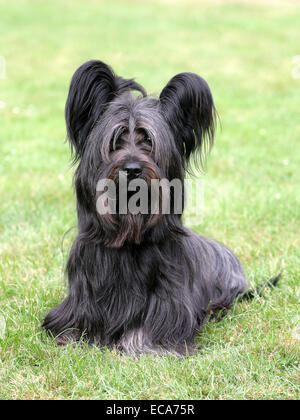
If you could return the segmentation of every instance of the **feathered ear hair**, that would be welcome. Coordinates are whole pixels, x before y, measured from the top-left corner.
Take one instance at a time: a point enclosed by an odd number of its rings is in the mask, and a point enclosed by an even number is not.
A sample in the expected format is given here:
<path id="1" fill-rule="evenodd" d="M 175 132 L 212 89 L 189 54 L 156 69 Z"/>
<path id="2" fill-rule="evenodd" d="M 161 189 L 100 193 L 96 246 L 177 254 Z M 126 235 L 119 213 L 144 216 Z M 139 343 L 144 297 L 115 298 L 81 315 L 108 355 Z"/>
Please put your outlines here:
<path id="1" fill-rule="evenodd" d="M 211 91 L 206 81 L 196 74 L 192 73 L 180 73 L 172 78 L 162 91 L 159 98 L 162 111 L 173 132 L 177 146 L 187 165 L 188 165 L 192 154 L 194 153 L 194 159 L 196 166 L 203 166 L 203 158 L 211 148 L 213 144 L 216 116 L 216 112 Z"/>
<path id="2" fill-rule="evenodd" d="M 93 60 L 85 63 L 78 68 L 72 77 L 65 109 L 65 114 L 67 133 L 71 146 L 75 162 L 81 157 L 84 151 L 86 140 L 91 130 L 102 114 L 105 110 L 108 103 L 113 100 L 115 96 L 129 90 L 136 90 L 142 93 L 143 96 L 147 96 L 144 88 L 132 79 L 124 79 L 115 75 L 110 67 L 101 61 Z"/>

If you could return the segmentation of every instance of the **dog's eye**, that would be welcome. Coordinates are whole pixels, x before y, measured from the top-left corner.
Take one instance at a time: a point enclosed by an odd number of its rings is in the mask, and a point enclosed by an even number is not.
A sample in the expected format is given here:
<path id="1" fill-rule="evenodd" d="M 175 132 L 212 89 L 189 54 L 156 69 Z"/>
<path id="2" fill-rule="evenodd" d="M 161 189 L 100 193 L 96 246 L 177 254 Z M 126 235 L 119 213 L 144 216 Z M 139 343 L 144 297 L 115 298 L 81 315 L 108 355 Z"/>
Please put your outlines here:
<path id="1" fill-rule="evenodd" d="M 145 141 L 146 144 L 152 147 L 152 139 L 150 137 L 146 137 L 144 141 Z"/>
<path id="2" fill-rule="evenodd" d="M 127 131 L 124 127 L 120 126 L 115 131 L 111 139 L 110 144 L 110 152 L 113 152 L 119 150 L 123 148 L 126 137 Z"/>
<path id="3" fill-rule="evenodd" d="M 117 151 L 121 149 L 123 144 L 123 140 L 120 136 L 119 138 L 115 138 L 111 140 L 110 145 L 110 152 L 112 152 Z"/>

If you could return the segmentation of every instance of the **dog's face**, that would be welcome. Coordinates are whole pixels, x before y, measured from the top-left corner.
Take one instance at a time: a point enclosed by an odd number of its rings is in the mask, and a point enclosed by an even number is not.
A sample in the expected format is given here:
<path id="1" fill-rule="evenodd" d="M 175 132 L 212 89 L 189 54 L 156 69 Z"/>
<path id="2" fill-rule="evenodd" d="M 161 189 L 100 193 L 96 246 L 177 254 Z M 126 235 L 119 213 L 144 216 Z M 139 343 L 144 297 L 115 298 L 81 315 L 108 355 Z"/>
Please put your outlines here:
<path id="1" fill-rule="evenodd" d="M 136 97 L 129 93 L 123 93 L 111 102 L 103 114 L 100 120 L 93 128 L 87 142 L 86 159 L 98 159 L 93 163 L 102 167 L 102 175 L 117 182 L 120 172 L 124 172 L 129 180 L 137 178 L 143 179 L 150 185 L 151 179 L 156 179 L 182 177 L 182 170 L 183 162 L 175 143 L 173 135 L 161 112 L 159 101 L 148 97 Z"/>
<path id="2" fill-rule="evenodd" d="M 97 219 L 102 229 L 106 232 L 104 241 L 107 245 L 121 247 L 126 241 L 140 244 L 146 233 L 161 223 L 163 218 L 161 212 L 151 214 L 151 189 L 152 181 L 166 179 L 170 181 L 177 179 L 183 182 L 185 170 L 194 151 L 199 153 L 200 159 L 207 145 L 211 145 L 213 140 L 215 111 L 212 97 L 208 86 L 204 80 L 192 73 L 182 73 L 174 77 L 162 91 L 159 99 L 147 96 L 143 88 L 132 80 L 126 80 L 116 76 L 108 66 L 99 61 L 92 61 L 82 65 L 75 73 L 72 80 L 66 106 L 66 120 L 69 140 L 75 152 L 75 159 L 80 161 L 76 174 L 76 187 L 78 203 L 78 215 L 84 222 L 85 226 L 81 224 L 81 228 L 91 230 L 91 222 Z M 147 199 L 147 214 L 129 212 L 125 214 L 119 210 L 119 204 L 115 207 L 115 211 L 99 215 L 96 210 L 97 190 L 98 181 L 104 179 L 113 181 L 116 186 L 116 199 L 119 203 L 119 187 L 123 178 L 127 187 L 131 181 L 144 182 L 148 190 Z M 137 96 L 132 93 L 134 89 L 143 95 Z M 128 193 L 127 200 L 131 199 L 132 193 Z"/>

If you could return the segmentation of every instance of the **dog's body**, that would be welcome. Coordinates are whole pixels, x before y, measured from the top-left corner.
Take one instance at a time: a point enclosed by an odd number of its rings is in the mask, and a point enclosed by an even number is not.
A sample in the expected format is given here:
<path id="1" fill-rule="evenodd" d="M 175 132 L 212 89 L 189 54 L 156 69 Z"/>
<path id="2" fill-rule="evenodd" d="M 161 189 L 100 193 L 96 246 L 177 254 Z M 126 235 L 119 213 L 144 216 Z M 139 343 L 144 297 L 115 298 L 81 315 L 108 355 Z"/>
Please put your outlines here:
<path id="1" fill-rule="evenodd" d="M 69 139 L 75 151 L 75 158 L 79 163 L 75 175 L 78 221 L 78 235 L 71 250 L 67 266 L 69 293 L 63 303 L 49 313 L 44 322 L 44 328 L 56 337 L 58 344 L 82 338 L 102 346 L 115 347 L 132 355 L 169 352 L 183 355 L 192 350 L 195 335 L 207 320 L 222 313 L 233 304 L 235 298 L 246 290 L 247 284 L 240 262 L 230 250 L 213 240 L 202 237 L 183 227 L 180 214 L 175 214 L 172 194 L 170 214 L 98 214 L 96 207 L 98 179 L 106 178 L 118 183 L 118 172 L 124 171 L 129 179 L 143 179 L 149 187 L 152 180 L 165 178 L 169 180 L 178 179 L 183 183 L 186 170 L 192 155 L 200 151 L 200 158 L 213 141 L 215 112 L 212 96 L 208 86 L 204 80 L 192 73 L 182 73 L 174 77 L 163 90 L 158 100 L 147 96 L 142 87 L 132 80 L 126 80 L 114 75 L 111 69 L 100 61 L 91 61 L 80 67 L 73 76 L 66 106 L 66 119 Z M 142 97 L 134 97 L 131 90 L 137 90 L 142 93 Z"/>

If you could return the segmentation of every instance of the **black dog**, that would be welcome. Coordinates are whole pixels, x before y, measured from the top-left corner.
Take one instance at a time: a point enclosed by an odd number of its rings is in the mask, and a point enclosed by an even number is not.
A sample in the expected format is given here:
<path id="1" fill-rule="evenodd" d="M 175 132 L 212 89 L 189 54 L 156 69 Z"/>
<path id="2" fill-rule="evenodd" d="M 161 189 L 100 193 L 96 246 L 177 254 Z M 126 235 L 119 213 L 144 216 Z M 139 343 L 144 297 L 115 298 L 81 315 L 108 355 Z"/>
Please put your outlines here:
<path id="1" fill-rule="evenodd" d="M 149 187 L 152 180 L 164 178 L 168 180 L 178 179 L 183 181 L 192 156 L 200 161 L 213 142 L 216 114 L 213 100 L 208 84 L 194 73 L 181 73 L 172 78 L 162 91 L 158 99 L 147 96 L 145 90 L 133 80 L 126 80 L 115 75 L 109 66 L 99 61 L 91 61 L 82 65 L 73 76 L 66 105 L 66 120 L 68 136 L 78 165 L 75 175 L 78 221 L 78 235 L 72 247 L 67 266 L 69 289 L 68 297 L 47 315 L 43 327 L 61 344 L 83 339 L 101 346 L 115 347 L 132 355 L 143 353 L 173 353 L 184 355 L 191 352 L 195 335 L 207 320 L 224 312 L 232 305 L 236 297 L 246 291 L 247 283 L 239 260 L 230 250 L 216 241 L 199 236 L 182 225 L 181 216 L 174 211 L 174 198 L 171 193 L 171 214 L 159 212 L 155 214 L 124 214 L 120 212 L 101 214 L 97 211 L 97 184 L 100 179 L 109 179 L 118 183 L 118 175 L 122 171 L 131 179 L 143 179 Z M 132 91 L 138 91 L 141 95 L 133 95 Z"/>

